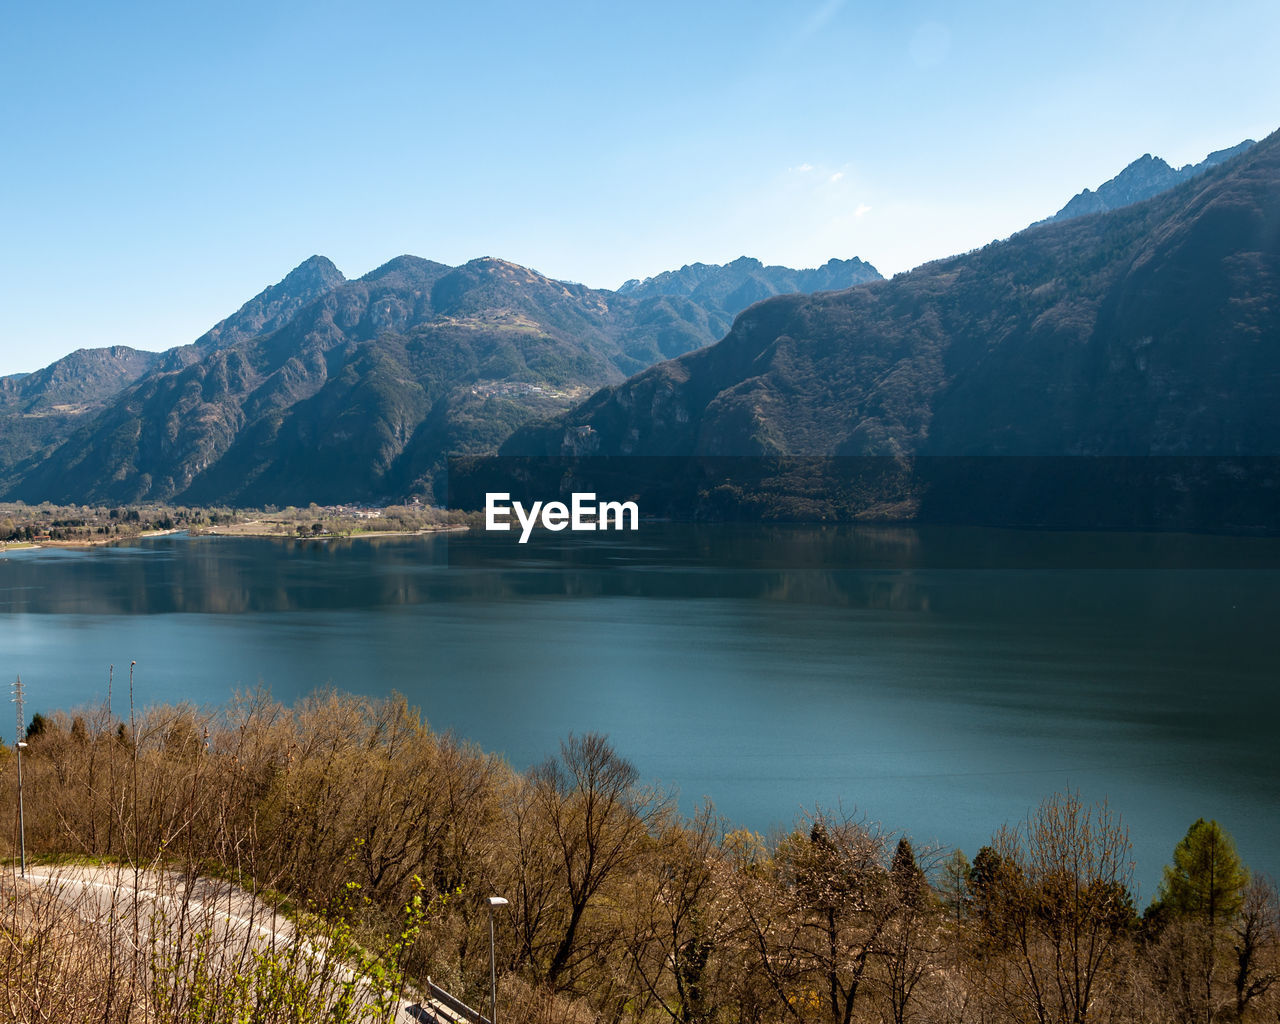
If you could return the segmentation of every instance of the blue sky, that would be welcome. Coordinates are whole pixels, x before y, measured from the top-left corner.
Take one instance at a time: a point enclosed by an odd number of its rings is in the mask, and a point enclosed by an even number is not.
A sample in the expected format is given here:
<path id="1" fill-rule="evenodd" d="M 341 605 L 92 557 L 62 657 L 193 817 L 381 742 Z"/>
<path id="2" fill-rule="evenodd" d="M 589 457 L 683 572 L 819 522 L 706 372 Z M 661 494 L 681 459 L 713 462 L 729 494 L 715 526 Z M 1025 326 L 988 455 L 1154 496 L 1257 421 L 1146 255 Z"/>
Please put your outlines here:
<path id="1" fill-rule="evenodd" d="M 1280 3 L 1260 2 L 963 3 L 760 2 L 382 2 L 78 4 L 9 4 L 0 33 L 0 374 L 33 370 L 78 347 L 123 344 L 155 350 L 189 341 L 314 252 L 356 277 L 403 252 L 454 264 L 483 255 L 502 256 L 550 275 L 606 288 L 695 261 L 724 262 L 745 254 L 798 267 L 859 255 L 889 274 L 1008 235 L 1149 151 L 1177 165 L 1280 127 Z"/>

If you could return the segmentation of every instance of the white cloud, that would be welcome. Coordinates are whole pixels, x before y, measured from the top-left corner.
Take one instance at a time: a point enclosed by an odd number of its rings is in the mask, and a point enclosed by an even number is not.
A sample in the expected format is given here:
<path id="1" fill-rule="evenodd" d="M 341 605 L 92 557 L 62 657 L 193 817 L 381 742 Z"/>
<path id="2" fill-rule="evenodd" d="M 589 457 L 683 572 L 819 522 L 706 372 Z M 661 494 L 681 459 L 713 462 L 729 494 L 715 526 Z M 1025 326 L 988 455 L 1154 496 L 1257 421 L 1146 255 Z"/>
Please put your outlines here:
<path id="1" fill-rule="evenodd" d="M 830 175 L 829 182 L 836 183 L 844 177 L 844 171 L 838 171 Z"/>
<path id="2" fill-rule="evenodd" d="M 815 169 L 813 165 L 806 162 L 791 168 L 789 170 L 796 173 L 807 173 L 811 172 Z"/>
<path id="3" fill-rule="evenodd" d="M 864 204 L 859 204 L 854 213 L 855 218 L 861 218 L 866 214 L 871 211 L 871 206 Z"/>

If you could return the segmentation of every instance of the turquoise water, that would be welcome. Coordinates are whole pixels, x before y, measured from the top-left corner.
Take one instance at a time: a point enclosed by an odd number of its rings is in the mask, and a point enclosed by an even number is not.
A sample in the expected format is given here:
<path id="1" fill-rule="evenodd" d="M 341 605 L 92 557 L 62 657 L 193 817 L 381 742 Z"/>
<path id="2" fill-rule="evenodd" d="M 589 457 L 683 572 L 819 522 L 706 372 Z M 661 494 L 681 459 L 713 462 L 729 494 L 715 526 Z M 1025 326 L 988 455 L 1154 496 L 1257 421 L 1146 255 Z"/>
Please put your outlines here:
<path id="1" fill-rule="evenodd" d="M 116 712 L 131 660 L 141 701 L 222 702 L 236 689 L 264 684 L 285 701 L 327 684 L 362 693 L 402 692 L 441 730 L 451 730 L 525 767 L 549 755 L 568 732 L 604 731 L 647 779 L 678 788 L 687 810 L 706 795 L 732 823 L 763 831 L 792 824 L 805 808 L 841 806 L 913 837 L 974 852 L 1002 822 L 1013 822 L 1053 791 L 1071 787 L 1120 811 L 1131 830 L 1143 905 L 1173 847 L 1196 816 L 1215 817 L 1227 827 L 1254 868 L 1280 874 L 1280 758 L 1277 754 L 1280 546 L 1275 540 L 932 529 L 693 527 L 647 524 L 635 535 L 537 537 L 530 545 L 469 535 L 335 542 L 170 537 L 90 551 L 32 550 L 0 554 L 0 673 L 23 675 L 30 711 L 99 702 L 106 696 L 108 664 L 116 665 Z"/>

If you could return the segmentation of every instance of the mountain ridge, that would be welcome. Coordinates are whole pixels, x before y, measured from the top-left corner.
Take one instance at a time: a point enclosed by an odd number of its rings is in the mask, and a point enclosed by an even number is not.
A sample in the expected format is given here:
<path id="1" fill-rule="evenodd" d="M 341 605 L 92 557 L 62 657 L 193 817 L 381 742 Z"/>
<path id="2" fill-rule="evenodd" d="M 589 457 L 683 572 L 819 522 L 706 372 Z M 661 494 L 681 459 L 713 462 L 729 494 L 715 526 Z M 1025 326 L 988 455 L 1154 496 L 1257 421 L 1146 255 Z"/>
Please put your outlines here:
<path id="1" fill-rule="evenodd" d="M 883 277 L 872 265 L 856 257 L 846 260 L 833 258 L 818 268 L 793 269 L 784 266 L 766 265 L 756 258 L 743 256 L 726 264 L 689 263 L 674 271 L 666 271 L 643 280 L 633 279 L 624 282 L 617 290 L 620 294 L 639 296 L 666 295 L 693 295 L 710 287 L 723 292 L 731 292 L 741 288 L 749 280 L 758 281 L 761 287 L 772 287 L 774 294 L 836 290 Z"/>
<path id="2" fill-rule="evenodd" d="M 159 354 L 155 369 L 132 380 L 89 422 L 80 424 L 57 445 L 46 444 L 9 468 L 8 494 L 30 500 L 169 500 L 252 503 L 385 498 L 428 487 L 448 451 L 494 450 L 510 431 L 528 419 L 563 411 L 575 399 L 653 363 L 715 341 L 728 311 L 680 295 L 629 296 L 551 279 L 509 261 L 485 256 L 455 267 L 404 254 L 350 281 L 326 257 L 312 256 L 191 344 Z"/>
<path id="3" fill-rule="evenodd" d="M 20 462 L 50 452 L 80 423 L 103 409 L 120 391 L 159 366 L 164 357 L 160 354 L 117 345 L 100 348 L 79 349 L 34 372 L 0 377 L 0 422 L 5 442 L 0 448 L 0 484 Z"/>
<path id="4" fill-rule="evenodd" d="M 1185 165 L 1176 169 L 1161 158 L 1146 154 L 1130 163 L 1120 172 L 1093 191 L 1086 187 L 1054 215 L 1038 223 L 1052 223 L 1117 209 L 1148 199 L 1227 161 L 1257 145 L 1254 140 L 1248 139 L 1234 146 L 1211 153 L 1198 163 Z"/>
<path id="5" fill-rule="evenodd" d="M 503 453 L 557 455 L 727 455 L 1280 454 L 1280 354 L 1259 340 L 1280 334 L 1280 136 L 1274 134 L 1255 147 L 1153 199 L 1096 217 L 1076 218 L 1023 231 L 1008 240 L 846 292 L 771 299 L 742 313 L 721 343 L 651 368 L 622 385 L 601 391 L 553 425 L 526 427 L 507 440 Z"/>

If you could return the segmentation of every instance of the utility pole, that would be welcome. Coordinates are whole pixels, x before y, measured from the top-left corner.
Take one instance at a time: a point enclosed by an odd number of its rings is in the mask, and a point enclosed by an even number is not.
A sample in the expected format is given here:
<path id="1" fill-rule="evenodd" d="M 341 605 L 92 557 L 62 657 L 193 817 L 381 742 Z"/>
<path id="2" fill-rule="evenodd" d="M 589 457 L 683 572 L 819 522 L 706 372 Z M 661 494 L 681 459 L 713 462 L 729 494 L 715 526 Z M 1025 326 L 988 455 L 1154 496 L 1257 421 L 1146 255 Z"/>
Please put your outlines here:
<path id="1" fill-rule="evenodd" d="M 25 833 L 23 803 L 22 752 L 27 746 L 25 739 L 23 685 L 20 676 L 17 676 L 13 689 L 12 702 L 16 704 L 16 736 L 18 799 L 20 849 L 20 867 L 21 877 L 25 878 Z"/>

